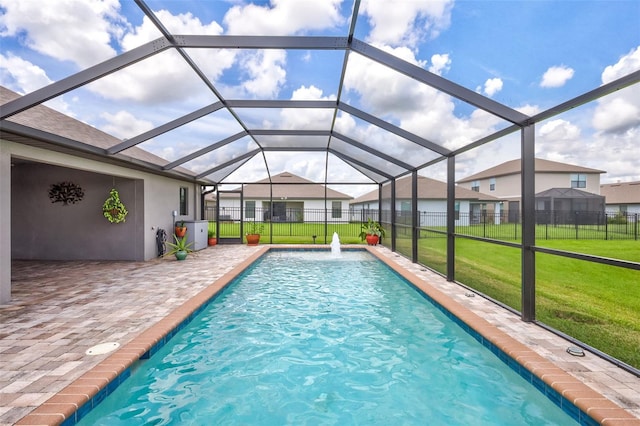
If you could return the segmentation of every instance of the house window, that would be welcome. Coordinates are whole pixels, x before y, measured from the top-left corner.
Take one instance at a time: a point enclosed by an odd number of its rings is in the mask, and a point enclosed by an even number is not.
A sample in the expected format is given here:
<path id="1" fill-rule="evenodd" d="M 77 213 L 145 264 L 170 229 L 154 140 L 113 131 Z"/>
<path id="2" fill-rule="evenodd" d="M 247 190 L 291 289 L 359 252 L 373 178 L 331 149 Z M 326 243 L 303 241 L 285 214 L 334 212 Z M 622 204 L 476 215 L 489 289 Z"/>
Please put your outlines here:
<path id="1" fill-rule="evenodd" d="M 571 177 L 571 188 L 586 188 L 586 175 L 584 174 L 572 174 Z"/>
<path id="2" fill-rule="evenodd" d="M 255 211 L 256 205 L 255 201 L 246 201 L 245 206 L 245 218 L 248 218 L 255 219 Z"/>
<path id="3" fill-rule="evenodd" d="M 477 192 L 481 191 L 480 190 L 480 182 L 478 180 L 471 182 L 471 190 Z"/>
<path id="4" fill-rule="evenodd" d="M 460 202 L 455 201 L 455 220 L 459 220 L 460 216 Z"/>
<path id="5" fill-rule="evenodd" d="M 341 218 L 342 216 L 342 203 L 339 201 L 333 201 L 332 204 L 332 218 Z"/>
<path id="6" fill-rule="evenodd" d="M 490 191 L 495 191 L 496 182 L 495 178 L 491 178 L 489 187 Z"/>
<path id="7" fill-rule="evenodd" d="M 188 188 L 186 187 L 180 187 L 179 194 L 179 214 L 182 215 L 188 215 Z"/>

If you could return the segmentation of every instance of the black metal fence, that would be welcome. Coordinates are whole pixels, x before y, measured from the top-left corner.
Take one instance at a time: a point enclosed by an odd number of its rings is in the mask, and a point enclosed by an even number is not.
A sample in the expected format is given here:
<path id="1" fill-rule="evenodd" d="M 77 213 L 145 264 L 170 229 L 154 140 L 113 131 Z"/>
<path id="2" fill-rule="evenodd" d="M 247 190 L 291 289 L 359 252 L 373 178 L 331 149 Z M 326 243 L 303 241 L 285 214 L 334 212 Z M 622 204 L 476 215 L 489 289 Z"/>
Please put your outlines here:
<path id="1" fill-rule="evenodd" d="M 639 213 L 629 214 L 581 211 L 571 212 L 560 212 L 536 211 L 536 239 L 559 239 L 638 240 L 640 236 L 640 217 Z M 456 234 L 500 240 L 519 240 L 521 236 L 520 214 L 516 215 L 512 212 L 491 213 L 485 212 L 456 213 L 456 225 L 455 230 Z M 419 212 L 420 227 L 436 231 L 446 231 L 446 212 Z"/>
<path id="2" fill-rule="evenodd" d="M 581 211 L 565 212 L 536 211 L 536 239 L 640 240 L 640 213 L 629 214 Z M 361 229 L 361 224 L 369 219 L 378 220 L 378 210 L 356 209 L 343 210 L 337 209 L 285 209 L 271 216 L 268 209 L 257 208 L 248 214 L 244 213 L 244 221 L 256 221 L 265 225 L 265 234 L 295 236 L 324 235 L 326 231 L 324 224 L 331 233 L 337 226 L 345 236 L 357 237 Z M 521 238 L 520 214 L 515 212 L 490 213 L 485 211 L 469 212 L 455 212 L 456 234 L 492 239 L 513 241 Z M 423 234 L 433 236 L 446 234 L 447 212 L 424 212 L 418 212 L 419 228 L 425 231 L 436 231 Z M 241 213 L 240 208 L 227 208 L 220 212 L 219 222 L 222 229 L 228 228 L 231 233 L 238 232 Z M 395 214 L 394 222 L 401 227 L 411 226 L 411 215 L 400 211 Z M 215 222 L 217 218 L 215 208 L 206 208 L 204 219 Z M 391 211 L 382 211 L 382 219 L 386 224 L 391 218 Z"/>

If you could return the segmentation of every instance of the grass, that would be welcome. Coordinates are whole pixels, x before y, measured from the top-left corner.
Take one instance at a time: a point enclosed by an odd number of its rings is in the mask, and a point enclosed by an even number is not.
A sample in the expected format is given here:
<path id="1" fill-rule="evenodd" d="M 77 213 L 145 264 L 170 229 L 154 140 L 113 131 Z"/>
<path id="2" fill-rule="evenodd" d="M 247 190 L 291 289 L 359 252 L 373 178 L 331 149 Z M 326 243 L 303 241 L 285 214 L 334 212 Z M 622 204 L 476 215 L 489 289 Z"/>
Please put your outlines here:
<path id="1" fill-rule="evenodd" d="M 632 270 L 545 254 L 536 253 L 536 319 L 628 364 L 640 369 L 640 322 L 638 318 L 640 311 L 640 271 Z M 521 254 L 519 249 L 460 238 L 456 242 L 456 280 L 465 284 L 517 310 L 521 311 Z M 565 250 L 636 261 L 640 258 L 640 241 L 582 241 L 545 241 L 545 245 Z M 419 243 L 420 262 L 428 265 L 435 260 L 435 269 L 442 273 L 446 271 L 446 238 L 426 238 Z"/>
<path id="2" fill-rule="evenodd" d="M 640 271 L 604 265 L 536 252 L 536 316 L 538 320 L 626 363 L 640 369 Z M 517 310 L 521 311 L 521 249 L 457 237 L 455 259 L 457 280 Z M 628 240 L 603 240 L 573 239 L 537 240 L 538 246 L 631 261 L 640 262 L 640 241 Z M 273 231 L 273 243 L 280 244 L 313 243 L 311 235 L 316 235 L 316 243 L 325 244 L 324 224 L 292 224 L 274 223 L 272 228 L 267 223 L 261 242 L 268 242 Z M 442 234 L 424 233 L 418 244 L 418 261 L 441 273 L 446 274 L 446 239 Z M 327 227 L 326 243 L 330 243 L 333 232 L 338 232 L 342 244 L 362 243 L 358 236 L 360 224 L 338 224 Z M 399 228 L 396 241 L 396 251 L 411 258 L 411 240 L 405 229 Z M 239 235 L 238 224 L 234 232 Z"/>

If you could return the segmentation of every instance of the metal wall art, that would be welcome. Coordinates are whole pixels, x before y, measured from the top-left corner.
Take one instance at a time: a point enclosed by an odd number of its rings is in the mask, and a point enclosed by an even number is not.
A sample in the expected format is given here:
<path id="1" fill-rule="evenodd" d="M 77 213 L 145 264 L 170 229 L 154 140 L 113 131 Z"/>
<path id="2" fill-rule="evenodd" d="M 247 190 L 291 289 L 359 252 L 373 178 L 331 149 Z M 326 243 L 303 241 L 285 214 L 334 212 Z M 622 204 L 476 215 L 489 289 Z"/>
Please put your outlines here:
<path id="1" fill-rule="evenodd" d="M 51 185 L 48 193 L 52 203 L 56 203 L 60 202 L 64 205 L 72 204 L 76 204 L 82 200 L 84 196 L 84 192 L 80 186 L 70 182 L 66 181 Z"/>

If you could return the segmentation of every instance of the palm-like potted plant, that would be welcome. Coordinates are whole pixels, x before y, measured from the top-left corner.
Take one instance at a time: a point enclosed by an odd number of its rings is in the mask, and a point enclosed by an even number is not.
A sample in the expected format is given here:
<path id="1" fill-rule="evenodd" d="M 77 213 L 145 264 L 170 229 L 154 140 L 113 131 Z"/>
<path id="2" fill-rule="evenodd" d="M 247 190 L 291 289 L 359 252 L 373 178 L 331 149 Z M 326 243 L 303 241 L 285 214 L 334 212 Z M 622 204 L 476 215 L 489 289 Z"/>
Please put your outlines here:
<path id="1" fill-rule="evenodd" d="M 188 253 L 192 252 L 191 246 L 193 245 L 193 242 L 187 242 L 187 238 L 186 235 L 180 238 L 175 235 L 174 236 L 175 243 L 167 242 L 166 244 L 171 249 L 164 255 L 166 256 L 174 254 L 178 261 L 186 259 Z"/>
<path id="2" fill-rule="evenodd" d="M 260 235 L 264 228 L 263 224 L 255 221 L 251 221 L 246 223 L 246 234 L 245 236 L 247 241 L 247 245 L 257 245 L 260 239 Z"/>
<path id="3" fill-rule="evenodd" d="M 379 222 L 375 221 L 370 218 L 368 218 L 367 222 L 362 224 L 361 232 L 359 236 L 363 242 L 366 240 L 369 245 L 377 245 L 380 239 L 385 236 L 385 231 Z"/>

